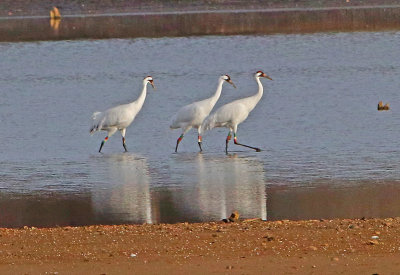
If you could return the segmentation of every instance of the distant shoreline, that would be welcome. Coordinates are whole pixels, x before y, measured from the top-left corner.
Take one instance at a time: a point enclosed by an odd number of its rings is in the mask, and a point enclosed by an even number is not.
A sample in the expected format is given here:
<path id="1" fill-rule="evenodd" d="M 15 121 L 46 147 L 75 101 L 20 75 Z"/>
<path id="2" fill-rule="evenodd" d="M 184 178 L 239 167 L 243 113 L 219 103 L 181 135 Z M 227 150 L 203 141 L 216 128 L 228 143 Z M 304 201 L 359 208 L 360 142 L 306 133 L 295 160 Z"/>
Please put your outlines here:
<path id="1" fill-rule="evenodd" d="M 202 14 L 222 14 L 227 13 L 231 14 L 240 13 L 258 13 L 263 12 L 267 13 L 282 12 L 290 12 L 305 11 L 309 12 L 318 11 L 345 10 L 360 9 L 374 9 L 378 8 L 385 9 L 396 8 L 400 8 L 400 3 L 397 5 L 382 5 L 376 6 L 372 5 L 368 6 L 343 6 L 321 7 L 305 8 L 307 7 L 281 8 L 255 9 L 239 9 L 231 10 L 233 9 L 209 10 L 189 10 L 167 11 L 138 11 L 132 12 L 110 13 L 100 13 L 78 14 L 68 14 L 63 16 L 63 18 L 107 17 L 111 16 L 115 17 L 124 16 L 137 16 L 160 15 L 179 15 Z M 21 15 L 19 16 L 0 16 L 0 20 L 3 19 L 45 19 L 49 17 L 46 15 Z"/>
<path id="2" fill-rule="evenodd" d="M 302 0 L 271 0 L 267 1 L 257 0 L 251 0 L 247 1 L 241 0 L 189 0 L 183 1 L 163 0 L 127 0 L 91 1 L 85 2 L 77 0 L 2 0 L 0 3 L 0 17 L 37 16 L 49 16 L 50 9 L 54 6 L 59 7 L 62 16 L 75 15 L 114 14 L 168 12 L 184 12 L 230 10 L 244 10 L 255 9 L 259 10 L 272 9 L 300 9 L 331 8 L 335 7 L 339 8 L 368 6 L 383 6 L 400 5 L 399 0 L 316 0 L 312 1 Z"/>
<path id="3" fill-rule="evenodd" d="M 98 8 L 96 13 L 87 13 L 75 11 L 71 14 L 62 13 L 61 20 L 50 20 L 50 16 L 38 13 L 27 15 L 0 16 L 0 41 L 9 42 L 56 40 L 88 39 L 131 38 L 181 37 L 209 35 L 262 35 L 282 33 L 348 32 L 353 31 L 381 31 L 400 30 L 400 5 L 387 5 L 349 6 L 332 6 L 328 7 L 316 6 L 307 8 L 303 7 L 279 8 L 253 8 L 249 6 L 236 9 L 205 9 L 191 10 L 182 8 L 171 10 L 165 9 L 161 10 L 153 9 L 138 11 L 126 9 L 120 13 Z M 73 8 L 68 11 L 73 12 Z"/>

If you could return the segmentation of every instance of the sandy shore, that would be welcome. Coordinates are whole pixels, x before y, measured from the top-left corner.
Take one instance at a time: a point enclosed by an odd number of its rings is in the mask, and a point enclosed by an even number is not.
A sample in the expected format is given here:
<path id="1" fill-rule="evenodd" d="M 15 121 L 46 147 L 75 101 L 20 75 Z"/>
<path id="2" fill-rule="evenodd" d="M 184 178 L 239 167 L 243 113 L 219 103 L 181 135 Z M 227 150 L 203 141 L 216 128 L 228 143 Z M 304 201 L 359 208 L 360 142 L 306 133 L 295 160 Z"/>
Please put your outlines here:
<path id="1" fill-rule="evenodd" d="M 188 273 L 201 274 L 218 273 L 251 274 L 339 274 L 396 274 L 400 269 L 400 218 L 390 219 L 288 221 L 265 222 L 258 220 L 248 220 L 231 223 L 215 222 L 196 224 L 183 223 L 179 224 L 101 226 L 44 228 L 0 229 L 0 274 L 134 274 Z"/>

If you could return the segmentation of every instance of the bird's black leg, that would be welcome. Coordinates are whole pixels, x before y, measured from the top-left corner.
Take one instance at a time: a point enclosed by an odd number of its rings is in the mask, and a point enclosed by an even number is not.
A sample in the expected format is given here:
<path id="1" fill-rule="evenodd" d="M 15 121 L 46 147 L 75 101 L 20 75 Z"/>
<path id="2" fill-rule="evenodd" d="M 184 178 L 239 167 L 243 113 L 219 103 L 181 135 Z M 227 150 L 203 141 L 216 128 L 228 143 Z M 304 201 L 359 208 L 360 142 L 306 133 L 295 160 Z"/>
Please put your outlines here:
<path id="1" fill-rule="evenodd" d="M 122 139 L 123 146 L 125 150 L 125 152 L 128 152 L 125 142 L 125 138 L 123 136 Z"/>
<path id="2" fill-rule="evenodd" d="M 202 142 L 202 138 L 201 135 L 198 135 L 198 143 L 200 150 L 201 153 L 202 151 L 202 147 L 201 146 Z"/>
<path id="3" fill-rule="evenodd" d="M 184 135 L 185 134 L 181 134 L 181 135 L 177 140 L 176 149 L 175 147 L 175 152 L 177 152 L 178 146 L 182 139 L 183 139 Z"/>
<path id="4" fill-rule="evenodd" d="M 108 140 L 108 136 L 105 137 L 105 138 L 101 143 L 100 147 L 99 152 L 101 152 L 102 148 L 107 140 Z"/>
<path id="5" fill-rule="evenodd" d="M 229 132 L 227 137 L 226 140 L 226 154 L 228 154 L 228 144 L 231 138 L 231 132 Z"/>
<path id="6" fill-rule="evenodd" d="M 234 143 L 237 145 L 243 146 L 249 148 L 250 148 L 256 151 L 256 152 L 260 152 L 261 150 L 261 149 L 254 147 L 242 144 L 237 142 L 236 132 L 235 134 L 234 132 Z"/>

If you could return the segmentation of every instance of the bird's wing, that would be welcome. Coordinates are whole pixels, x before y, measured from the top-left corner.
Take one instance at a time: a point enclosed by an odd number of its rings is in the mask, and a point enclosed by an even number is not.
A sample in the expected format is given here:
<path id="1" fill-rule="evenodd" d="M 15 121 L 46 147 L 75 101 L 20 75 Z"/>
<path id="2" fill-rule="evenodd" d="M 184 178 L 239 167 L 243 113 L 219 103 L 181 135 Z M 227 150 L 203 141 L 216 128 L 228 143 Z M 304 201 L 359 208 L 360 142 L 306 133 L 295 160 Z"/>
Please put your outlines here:
<path id="1" fill-rule="evenodd" d="M 215 121 L 217 124 L 231 121 L 233 117 L 234 117 L 236 112 L 235 109 L 235 104 L 229 103 L 228 104 L 221 106 L 215 113 Z"/>
<path id="2" fill-rule="evenodd" d="M 243 117 L 247 117 L 248 113 L 245 110 L 245 106 L 238 101 L 235 101 L 224 105 L 219 108 L 205 119 L 201 127 L 205 130 L 210 130 L 216 127 L 223 127 L 237 123 L 239 123 L 244 120 Z"/>
<path id="3" fill-rule="evenodd" d="M 221 109 L 218 113 L 218 115 L 216 119 L 216 123 L 218 124 L 222 124 L 223 127 L 224 125 L 225 124 L 232 124 L 230 125 L 238 124 L 245 120 L 248 116 L 249 112 L 247 107 L 246 106 L 242 101 L 238 100 L 232 102 L 221 107 Z"/>
<path id="4" fill-rule="evenodd" d="M 173 118 L 170 126 L 172 129 L 177 128 L 185 127 L 187 125 L 191 125 L 197 120 L 204 117 L 203 113 L 199 105 L 195 103 L 192 103 L 181 108 L 176 114 Z"/>
<path id="5" fill-rule="evenodd" d="M 127 123 L 128 121 L 132 120 L 132 117 L 128 110 L 127 106 L 125 105 L 120 105 L 118 106 L 117 106 L 107 110 L 104 114 L 104 116 L 102 120 L 101 121 L 101 126 L 105 128 L 116 127 L 118 128 L 120 126 Z"/>

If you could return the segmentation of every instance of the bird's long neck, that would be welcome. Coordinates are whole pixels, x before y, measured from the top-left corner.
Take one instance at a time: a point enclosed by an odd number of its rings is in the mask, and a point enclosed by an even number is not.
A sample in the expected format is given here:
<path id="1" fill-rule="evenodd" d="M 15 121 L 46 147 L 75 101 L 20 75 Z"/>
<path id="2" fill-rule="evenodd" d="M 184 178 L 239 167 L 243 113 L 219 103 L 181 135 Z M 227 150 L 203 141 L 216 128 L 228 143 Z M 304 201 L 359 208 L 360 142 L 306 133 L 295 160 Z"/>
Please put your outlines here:
<path id="1" fill-rule="evenodd" d="M 257 77 L 255 78 L 258 85 L 258 92 L 254 95 L 247 98 L 248 100 L 249 111 L 253 110 L 262 97 L 263 95 L 263 86 L 261 82 L 259 77 Z"/>
<path id="2" fill-rule="evenodd" d="M 135 105 L 139 108 L 141 108 L 143 105 L 146 97 L 147 91 L 147 82 L 143 82 L 143 89 L 141 93 L 137 99 L 136 101 L 135 99 L 135 101 L 131 103 Z"/>
<path id="3" fill-rule="evenodd" d="M 212 109 L 218 100 L 221 94 L 222 88 L 224 81 L 223 79 L 220 79 L 218 83 L 218 85 L 216 91 L 213 96 L 209 98 L 210 102 L 210 106 Z"/>

